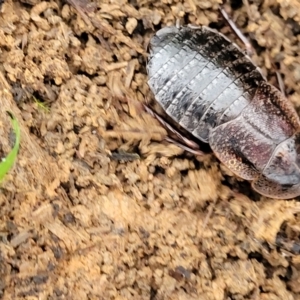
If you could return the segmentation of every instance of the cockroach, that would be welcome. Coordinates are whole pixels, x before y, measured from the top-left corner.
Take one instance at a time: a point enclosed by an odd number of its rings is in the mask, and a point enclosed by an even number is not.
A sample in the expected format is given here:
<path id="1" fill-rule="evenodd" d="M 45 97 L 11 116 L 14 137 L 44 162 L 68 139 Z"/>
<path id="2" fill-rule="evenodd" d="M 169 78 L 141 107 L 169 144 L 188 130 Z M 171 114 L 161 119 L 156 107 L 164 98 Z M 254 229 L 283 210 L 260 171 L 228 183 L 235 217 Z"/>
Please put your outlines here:
<path id="1" fill-rule="evenodd" d="M 238 176 L 251 182 L 253 189 L 261 194 L 272 198 L 289 199 L 300 195 L 300 120 L 292 104 L 279 90 L 267 82 L 259 69 L 245 53 L 235 44 L 222 34 L 206 26 L 195 27 L 190 25 L 181 27 L 177 26 L 166 27 L 158 31 L 151 39 L 149 45 L 150 52 L 147 69 L 149 79 L 148 84 L 157 101 L 168 115 L 185 130 L 204 143 L 208 143 L 218 159 Z"/>

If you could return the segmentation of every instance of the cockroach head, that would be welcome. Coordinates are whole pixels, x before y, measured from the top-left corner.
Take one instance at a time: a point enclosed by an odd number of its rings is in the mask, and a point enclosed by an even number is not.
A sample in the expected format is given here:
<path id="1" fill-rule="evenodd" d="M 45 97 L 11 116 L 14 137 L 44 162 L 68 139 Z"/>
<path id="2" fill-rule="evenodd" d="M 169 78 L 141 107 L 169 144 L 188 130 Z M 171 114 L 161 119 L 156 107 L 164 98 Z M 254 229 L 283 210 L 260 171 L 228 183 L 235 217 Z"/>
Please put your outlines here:
<path id="1" fill-rule="evenodd" d="M 297 132 L 294 136 L 280 143 L 276 148 L 271 158 L 258 179 L 253 181 L 252 185 L 255 190 L 264 195 L 269 197 L 283 199 L 289 199 L 300 195 L 300 132 Z"/>

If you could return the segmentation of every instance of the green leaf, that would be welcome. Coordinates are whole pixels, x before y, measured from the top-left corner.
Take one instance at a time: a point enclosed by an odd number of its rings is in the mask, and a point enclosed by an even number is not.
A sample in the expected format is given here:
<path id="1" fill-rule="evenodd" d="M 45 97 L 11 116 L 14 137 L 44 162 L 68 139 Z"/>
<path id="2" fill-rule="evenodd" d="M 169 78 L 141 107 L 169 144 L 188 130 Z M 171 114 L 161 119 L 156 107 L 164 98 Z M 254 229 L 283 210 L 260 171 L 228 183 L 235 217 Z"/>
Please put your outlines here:
<path id="1" fill-rule="evenodd" d="M 7 111 L 7 114 L 10 116 L 13 128 L 15 135 L 15 143 L 13 148 L 9 153 L 2 161 L 0 164 L 0 181 L 2 181 L 4 177 L 12 167 L 13 166 L 17 156 L 19 148 L 20 140 L 20 128 L 17 120 L 12 113 Z"/>

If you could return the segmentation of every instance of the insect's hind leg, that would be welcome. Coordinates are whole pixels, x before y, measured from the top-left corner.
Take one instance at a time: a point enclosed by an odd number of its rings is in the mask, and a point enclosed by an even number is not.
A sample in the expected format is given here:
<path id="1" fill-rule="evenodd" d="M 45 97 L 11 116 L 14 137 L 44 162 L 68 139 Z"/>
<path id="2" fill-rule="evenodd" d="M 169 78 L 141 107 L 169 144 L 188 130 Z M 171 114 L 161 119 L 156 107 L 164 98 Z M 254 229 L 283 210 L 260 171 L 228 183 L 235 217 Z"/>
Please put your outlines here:
<path id="1" fill-rule="evenodd" d="M 249 40 L 242 32 L 235 23 L 230 17 L 222 5 L 219 9 L 222 16 L 226 21 L 230 27 L 231 29 L 244 45 L 248 56 L 251 57 L 256 53 L 254 48 Z M 276 77 L 278 85 L 278 87 L 282 93 L 284 96 L 285 94 L 285 88 L 283 80 L 281 75 L 278 70 L 277 72 L 276 70 Z M 273 64 L 272 64 L 275 70 L 276 66 Z M 244 1 L 248 3 L 249 6 L 249 4 L 247 0 Z"/>
<path id="2" fill-rule="evenodd" d="M 204 153 L 199 149 L 199 145 L 193 141 L 185 137 L 177 130 L 170 124 L 166 121 L 146 104 L 143 104 L 145 111 L 151 115 L 159 121 L 163 127 L 164 127 L 170 132 L 176 136 L 176 140 L 170 137 L 166 137 L 165 140 L 176 145 L 186 151 L 191 153 L 195 155 L 204 155 Z"/>
<path id="3" fill-rule="evenodd" d="M 223 7 L 220 7 L 219 9 L 222 15 L 222 16 L 226 21 L 232 30 L 235 34 L 243 43 L 245 45 L 246 51 L 249 57 L 253 56 L 255 53 L 255 51 L 247 37 L 245 36 L 237 26 L 234 21 L 230 18 L 228 14 Z"/>

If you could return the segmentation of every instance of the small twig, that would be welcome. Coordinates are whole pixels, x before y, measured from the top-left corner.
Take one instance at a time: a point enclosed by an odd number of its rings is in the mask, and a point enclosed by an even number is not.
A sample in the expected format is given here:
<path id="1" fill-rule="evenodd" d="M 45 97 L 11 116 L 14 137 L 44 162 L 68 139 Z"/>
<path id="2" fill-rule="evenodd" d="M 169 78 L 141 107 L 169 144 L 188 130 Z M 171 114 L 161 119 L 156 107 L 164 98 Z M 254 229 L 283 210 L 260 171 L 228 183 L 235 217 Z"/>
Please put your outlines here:
<path id="1" fill-rule="evenodd" d="M 130 153 L 120 149 L 119 148 L 118 152 L 112 152 L 111 157 L 113 160 L 120 161 L 129 162 L 127 161 L 132 161 L 140 159 L 140 156 L 136 153 Z"/>
<path id="2" fill-rule="evenodd" d="M 208 222 L 212 215 L 214 209 L 216 205 L 217 199 L 212 203 L 213 204 L 209 206 L 207 215 L 206 216 L 203 222 L 202 229 L 201 227 L 200 237 L 202 237 L 204 231 L 208 223 Z"/>
<path id="3" fill-rule="evenodd" d="M 89 1 L 77 0 L 66 0 L 69 4 L 73 6 L 79 13 L 83 19 L 88 25 L 90 20 L 90 18 L 85 14 L 92 12 L 94 9 L 94 7 L 89 5 L 91 4 L 87 2 Z"/>

